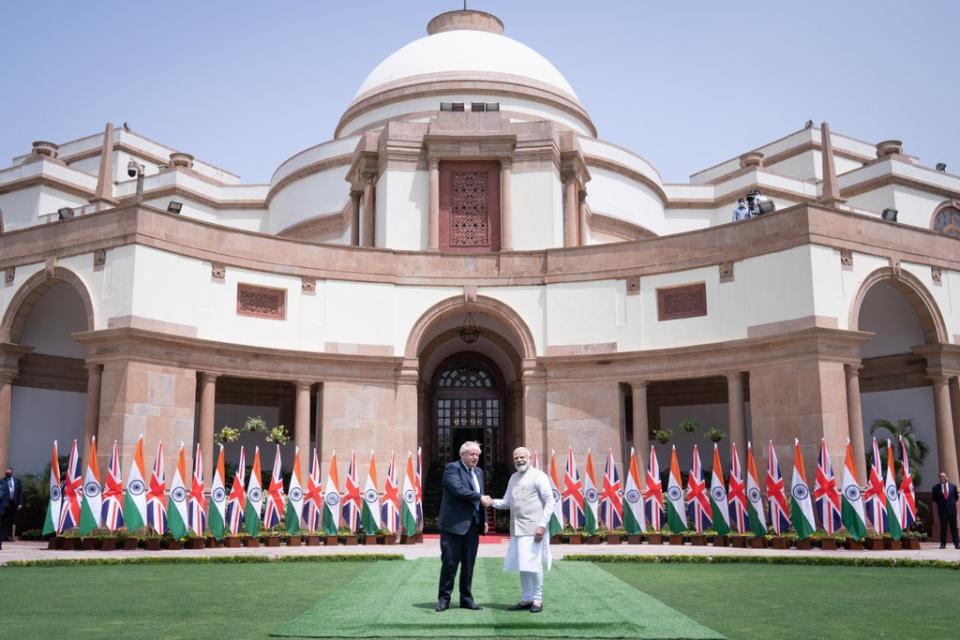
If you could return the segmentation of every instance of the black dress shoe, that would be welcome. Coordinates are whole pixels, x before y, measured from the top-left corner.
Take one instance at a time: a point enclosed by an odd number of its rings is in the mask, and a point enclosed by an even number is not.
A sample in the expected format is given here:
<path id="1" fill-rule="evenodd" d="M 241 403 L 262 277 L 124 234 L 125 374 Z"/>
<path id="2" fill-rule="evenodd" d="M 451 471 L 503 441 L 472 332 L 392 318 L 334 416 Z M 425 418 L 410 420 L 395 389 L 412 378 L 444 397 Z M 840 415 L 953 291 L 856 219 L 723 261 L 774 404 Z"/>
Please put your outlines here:
<path id="1" fill-rule="evenodd" d="M 473 602 L 460 602 L 460 609 L 476 610 L 480 610 L 483 608 Z"/>
<path id="2" fill-rule="evenodd" d="M 449 605 L 447 604 L 449 603 L 442 602 L 438 602 L 437 606 L 435 608 L 435 612 L 442 612 L 447 610 Z"/>
<path id="3" fill-rule="evenodd" d="M 530 609 L 534 604 L 531 602 L 520 602 L 508 608 L 508 610 L 514 611 Z"/>
<path id="4" fill-rule="evenodd" d="M 946 547 L 946 545 L 945 544 L 941 544 L 939 547 L 939 549 L 945 549 Z"/>
<path id="5" fill-rule="evenodd" d="M 530 612 L 533 613 L 538 613 L 543 611 L 543 607 L 541 602 L 541 604 L 533 604 L 530 608 Z"/>

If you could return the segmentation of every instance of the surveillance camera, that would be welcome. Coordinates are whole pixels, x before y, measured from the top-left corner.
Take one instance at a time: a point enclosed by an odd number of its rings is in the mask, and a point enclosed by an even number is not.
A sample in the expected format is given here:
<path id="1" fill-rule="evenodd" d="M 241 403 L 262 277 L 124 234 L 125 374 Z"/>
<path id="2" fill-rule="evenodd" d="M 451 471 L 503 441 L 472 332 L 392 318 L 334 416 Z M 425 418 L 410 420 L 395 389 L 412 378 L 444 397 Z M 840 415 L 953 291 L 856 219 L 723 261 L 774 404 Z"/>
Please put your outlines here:
<path id="1" fill-rule="evenodd" d="M 128 176 L 132 178 L 137 176 L 139 168 L 137 164 L 134 160 L 130 160 L 127 166 L 127 172 Z"/>

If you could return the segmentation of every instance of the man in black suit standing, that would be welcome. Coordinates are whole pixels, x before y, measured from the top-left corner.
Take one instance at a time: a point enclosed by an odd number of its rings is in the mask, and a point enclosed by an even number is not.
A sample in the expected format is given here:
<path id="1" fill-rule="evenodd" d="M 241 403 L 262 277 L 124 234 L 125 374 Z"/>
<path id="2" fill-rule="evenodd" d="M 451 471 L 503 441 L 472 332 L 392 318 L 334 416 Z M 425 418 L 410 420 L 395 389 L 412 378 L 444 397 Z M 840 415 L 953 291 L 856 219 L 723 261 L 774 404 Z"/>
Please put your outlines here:
<path id="1" fill-rule="evenodd" d="M 940 526 L 940 549 L 945 548 L 947 527 L 950 528 L 952 541 L 955 548 L 960 549 L 960 540 L 958 540 L 957 513 L 958 490 L 956 485 L 949 482 L 946 472 L 940 472 L 939 477 L 939 483 L 932 488 L 932 499 L 937 508 Z"/>
<path id="2" fill-rule="evenodd" d="M 460 569 L 459 591 L 461 608 L 473 610 L 482 609 L 474 601 L 472 593 L 472 576 L 481 532 L 486 533 L 487 529 L 485 507 L 492 501 L 483 493 L 484 479 L 482 470 L 477 467 L 481 450 L 477 442 L 467 441 L 460 447 L 460 460 L 446 465 L 442 482 L 443 490 L 439 521 L 442 569 L 440 574 L 437 613 L 448 609 L 458 565 Z"/>
<path id="3" fill-rule="evenodd" d="M 12 530 L 17 510 L 22 507 L 22 494 L 21 481 L 13 475 L 13 469 L 7 466 L 4 477 L 0 481 L 0 541 L 12 541 Z"/>

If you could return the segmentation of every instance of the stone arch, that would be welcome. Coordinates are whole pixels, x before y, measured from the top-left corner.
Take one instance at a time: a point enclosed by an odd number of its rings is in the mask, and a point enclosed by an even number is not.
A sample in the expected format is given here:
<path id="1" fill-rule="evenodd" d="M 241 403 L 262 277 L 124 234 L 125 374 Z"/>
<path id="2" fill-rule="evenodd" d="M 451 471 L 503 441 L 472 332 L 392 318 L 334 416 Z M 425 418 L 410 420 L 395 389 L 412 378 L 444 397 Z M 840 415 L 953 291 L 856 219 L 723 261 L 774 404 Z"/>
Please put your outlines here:
<path id="1" fill-rule="evenodd" d="M 423 345 L 424 336 L 435 323 L 450 316 L 468 311 L 483 313 L 502 321 L 514 334 L 519 341 L 522 349 L 521 357 L 525 359 L 536 359 L 536 347 L 533 335 L 526 323 L 514 309 L 502 302 L 485 296 L 477 296 L 476 300 L 465 303 L 463 297 L 455 296 L 438 302 L 423 313 L 411 329 L 404 350 L 404 357 L 408 359 L 416 359 Z"/>
<path id="2" fill-rule="evenodd" d="M 849 328 L 856 331 L 860 325 L 860 314 L 863 303 L 869 290 L 877 283 L 884 282 L 894 287 L 907 299 L 920 322 L 923 331 L 925 343 L 930 344 L 940 343 L 945 344 L 950 342 L 945 322 L 934 298 L 920 280 L 910 273 L 900 269 L 898 264 L 896 271 L 890 267 L 882 267 L 869 274 L 864 280 L 854 299 L 850 310 L 849 321 Z"/>
<path id="3" fill-rule="evenodd" d="M 87 331 L 95 328 L 95 315 L 92 297 L 86 285 L 78 275 L 69 269 L 58 266 L 48 267 L 30 277 L 19 289 L 13 297 L 0 323 L 0 342 L 19 343 L 21 338 L 26 320 L 33 306 L 50 288 L 59 283 L 65 283 L 71 286 L 81 298 L 85 310 Z"/>

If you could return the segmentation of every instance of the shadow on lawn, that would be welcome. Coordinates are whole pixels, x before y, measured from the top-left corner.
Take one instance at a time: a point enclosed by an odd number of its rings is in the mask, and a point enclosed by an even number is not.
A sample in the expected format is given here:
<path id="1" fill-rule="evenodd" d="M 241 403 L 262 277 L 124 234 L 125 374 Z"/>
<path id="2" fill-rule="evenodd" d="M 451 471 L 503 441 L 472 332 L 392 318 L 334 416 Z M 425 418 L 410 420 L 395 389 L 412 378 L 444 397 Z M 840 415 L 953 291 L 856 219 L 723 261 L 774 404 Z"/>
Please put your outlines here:
<path id="1" fill-rule="evenodd" d="M 481 606 L 493 610 L 507 611 L 511 605 L 498 603 L 481 603 Z M 412 606 L 415 608 L 433 610 L 436 606 L 436 602 L 416 603 Z M 458 609 L 459 607 L 451 605 L 450 610 Z"/>

